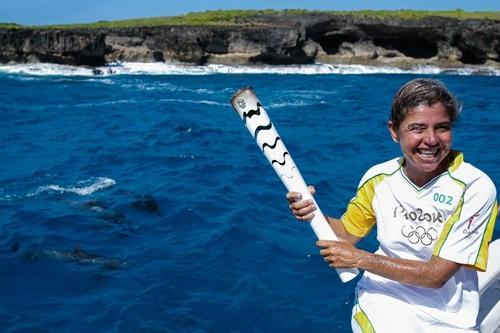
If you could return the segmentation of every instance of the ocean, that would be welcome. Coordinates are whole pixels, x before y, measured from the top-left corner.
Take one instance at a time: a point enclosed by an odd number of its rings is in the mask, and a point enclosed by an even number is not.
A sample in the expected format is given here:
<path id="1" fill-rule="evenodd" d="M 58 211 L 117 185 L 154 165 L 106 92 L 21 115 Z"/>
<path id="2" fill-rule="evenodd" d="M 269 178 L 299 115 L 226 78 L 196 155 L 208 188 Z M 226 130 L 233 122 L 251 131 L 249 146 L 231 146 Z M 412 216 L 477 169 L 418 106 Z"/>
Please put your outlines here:
<path id="1" fill-rule="evenodd" d="M 466 160 L 486 172 L 500 189 L 499 149 L 500 117 L 500 77 L 498 71 L 419 69 L 413 71 L 357 66 L 294 66 L 243 69 L 223 66 L 191 67 L 144 64 L 119 64 L 98 70 L 54 65 L 0 66 L 0 331 L 9 332 L 349 332 L 356 280 L 343 284 L 319 255 L 311 227 L 292 218 L 285 197 L 287 192 L 228 101 L 238 88 L 252 85 L 308 184 L 317 186 L 317 200 L 323 212 L 333 216 L 341 216 L 363 173 L 372 165 L 400 155 L 399 146 L 391 141 L 386 126 L 392 97 L 400 85 L 416 77 L 432 77 L 443 81 L 461 100 L 464 108 L 454 130 L 454 148 L 463 151 Z M 360 243 L 360 247 L 372 251 L 377 247 L 374 233 Z M 500 228 L 497 224 L 493 238 L 500 238 Z"/>

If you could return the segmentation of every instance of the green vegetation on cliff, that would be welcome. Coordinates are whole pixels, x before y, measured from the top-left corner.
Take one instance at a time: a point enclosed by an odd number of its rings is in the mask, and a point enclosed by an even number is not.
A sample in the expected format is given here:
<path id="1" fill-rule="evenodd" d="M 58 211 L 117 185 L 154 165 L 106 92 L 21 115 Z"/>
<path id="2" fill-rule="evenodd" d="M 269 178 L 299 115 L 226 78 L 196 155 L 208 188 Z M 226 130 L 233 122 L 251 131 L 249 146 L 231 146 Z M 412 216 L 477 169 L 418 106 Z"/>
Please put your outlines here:
<path id="1" fill-rule="evenodd" d="M 387 18 L 396 18 L 410 20 L 419 20 L 431 17 L 444 17 L 462 20 L 469 19 L 477 19 L 500 20 L 500 11 L 480 12 L 467 12 L 459 9 L 451 11 L 434 11 L 412 10 L 384 10 L 376 11 L 370 10 L 350 11 L 352 12 L 345 11 L 329 12 L 340 14 L 353 15 L 358 17 Z"/>
<path id="2" fill-rule="evenodd" d="M 405 10 L 396 10 L 392 11 L 386 10 L 378 11 L 372 10 L 350 11 L 313 11 L 297 9 L 291 9 L 287 10 L 224 10 L 189 13 L 184 15 L 168 17 L 160 17 L 110 21 L 99 21 L 94 23 L 84 24 L 49 25 L 45 26 L 24 26 L 13 23 L 0 23 L 0 29 L 16 29 L 27 28 L 31 29 L 35 28 L 40 29 L 83 29 L 118 28 L 149 27 L 171 25 L 242 25 L 253 19 L 256 21 L 261 18 L 277 15 L 312 15 L 316 14 L 345 15 L 349 15 L 360 17 L 387 19 L 419 20 L 431 17 L 447 17 L 461 20 L 470 19 L 477 19 L 500 20 L 500 11 L 484 12 L 467 12 L 459 9 L 451 11 L 427 11 Z"/>
<path id="3" fill-rule="evenodd" d="M 0 29 L 18 29 L 23 27 L 23 26 L 13 23 L 0 23 Z"/>

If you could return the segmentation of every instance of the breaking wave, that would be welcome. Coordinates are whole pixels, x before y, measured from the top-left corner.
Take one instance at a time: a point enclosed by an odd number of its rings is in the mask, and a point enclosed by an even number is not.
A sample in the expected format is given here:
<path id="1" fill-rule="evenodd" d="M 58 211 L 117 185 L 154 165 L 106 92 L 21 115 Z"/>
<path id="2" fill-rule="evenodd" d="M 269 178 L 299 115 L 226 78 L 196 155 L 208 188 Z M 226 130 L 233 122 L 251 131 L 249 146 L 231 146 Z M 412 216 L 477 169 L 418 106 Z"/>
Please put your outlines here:
<path id="1" fill-rule="evenodd" d="M 85 196 L 89 195 L 97 191 L 105 189 L 110 187 L 116 184 L 116 181 L 112 179 L 103 177 L 98 177 L 96 178 L 90 178 L 90 179 L 78 182 L 75 186 L 70 186 L 66 187 L 55 184 L 41 186 L 35 191 L 27 195 L 29 197 L 35 196 L 41 193 L 51 192 L 68 193 L 73 193 L 78 195 Z"/>
<path id="2" fill-rule="evenodd" d="M 54 64 L 32 64 L 0 65 L 0 72 L 12 74 L 39 76 L 90 76 L 94 77 L 116 75 L 199 75 L 222 74 L 294 74 L 307 75 L 330 74 L 424 74 L 477 75 L 500 76 L 500 69 L 487 66 L 472 66 L 452 68 L 442 68 L 434 66 L 424 66 L 420 65 L 409 69 L 401 69 L 396 67 L 386 66 L 344 65 L 321 64 L 299 65 L 262 65 L 258 66 L 250 65 L 245 66 L 213 64 L 202 66 L 161 63 L 112 63 L 106 66 L 93 68 Z"/>

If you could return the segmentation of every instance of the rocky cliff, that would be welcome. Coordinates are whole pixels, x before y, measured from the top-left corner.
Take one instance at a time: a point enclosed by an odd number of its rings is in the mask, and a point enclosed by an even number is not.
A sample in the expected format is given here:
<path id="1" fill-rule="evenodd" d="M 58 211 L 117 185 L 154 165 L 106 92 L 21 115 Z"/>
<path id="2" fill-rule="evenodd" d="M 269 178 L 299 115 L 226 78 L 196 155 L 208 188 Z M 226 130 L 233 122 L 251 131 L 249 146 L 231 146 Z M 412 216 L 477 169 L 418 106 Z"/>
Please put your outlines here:
<path id="1" fill-rule="evenodd" d="M 305 64 L 317 62 L 328 63 L 386 65 L 406 67 L 422 64 L 443 66 L 482 65 L 500 67 L 500 20 L 462 20 L 439 17 L 430 17 L 420 20 L 382 19 L 341 15 L 311 13 L 299 15 L 281 14 L 277 15 L 248 17 L 230 25 L 183 26 L 175 25 L 169 26 L 111 29 L 0 29 L 0 63 L 18 63 L 41 62 L 94 66 L 98 66 L 117 61 L 142 62 L 174 62 L 198 64 L 216 63 L 231 64 Z"/>

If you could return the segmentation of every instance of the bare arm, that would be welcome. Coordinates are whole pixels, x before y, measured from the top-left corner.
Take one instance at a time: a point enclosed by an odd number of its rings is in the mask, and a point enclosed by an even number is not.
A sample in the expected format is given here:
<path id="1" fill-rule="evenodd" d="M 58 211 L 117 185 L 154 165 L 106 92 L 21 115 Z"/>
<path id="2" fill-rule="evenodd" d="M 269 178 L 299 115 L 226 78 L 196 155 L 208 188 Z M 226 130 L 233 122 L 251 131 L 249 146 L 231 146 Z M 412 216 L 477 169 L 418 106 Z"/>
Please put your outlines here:
<path id="1" fill-rule="evenodd" d="M 356 267 L 398 282 L 432 288 L 440 288 L 447 282 L 449 278 L 457 272 L 461 265 L 432 255 L 430 260 L 426 262 L 422 261 L 393 258 L 367 252 L 357 248 L 346 242 L 322 241 L 318 241 L 317 244 L 321 249 L 320 253 L 332 268 L 339 268 Z"/>
<path id="2" fill-rule="evenodd" d="M 326 216 L 325 217 L 329 223 L 329 224 L 339 239 L 339 240 L 351 243 L 353 245 L 358 243 L 361 239 L 361 237 L 356 236 L 349 233 L 345 228 L 341 220 L 332 217 Z"/>
<path id="3" fill-rule="evenodd" d="M 327 241 L 321 240 L 316 243 L 321 249 L 320 253 L 332 268 L 359 268 L 398 282 L 432 288 L 438 288 L 444 285 L 452 275 L 454 275 L 461 265 L 438 257 L 434 256 L 427 262 L 394 258 L 371 253 L 359 249 L 354 246 L 361 238 L 350 234 L 344 227 L 343 223 L 338 219 L 330 217 L 326 217 L 330 225 L 338 237 L 340 241 Z M 300 193 L 289 192 L 287 196 L 293 215 L 299 220 L 304 221 L 308 221 L 312 219 L 316 208 L 311 200 L 301 200 Z M 310 187 L 310 191 L 314 196 L 315 192 L 314 187 Z"/>

